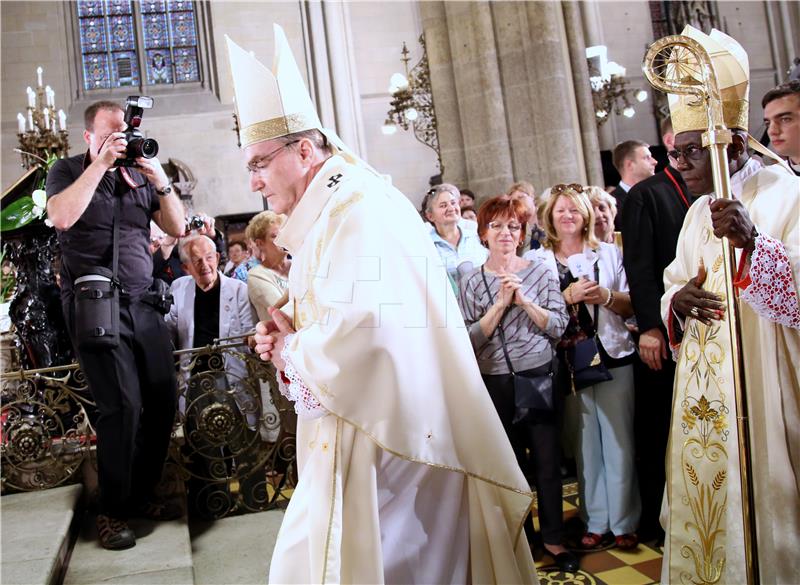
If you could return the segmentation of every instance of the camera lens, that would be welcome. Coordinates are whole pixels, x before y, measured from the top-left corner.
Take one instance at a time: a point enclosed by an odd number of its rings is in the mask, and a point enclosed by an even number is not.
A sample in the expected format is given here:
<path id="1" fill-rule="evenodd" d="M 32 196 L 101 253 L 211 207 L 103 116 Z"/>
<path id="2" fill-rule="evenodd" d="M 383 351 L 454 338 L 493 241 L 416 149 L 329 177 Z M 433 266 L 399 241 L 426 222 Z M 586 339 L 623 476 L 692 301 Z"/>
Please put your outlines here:
<path id="1" fill-rule="evenodd" d="M 156 156 L 158 152 L 159 148 L 157 141 L 153 139 L 148 139 L 143 140 L 141 151 L 142 149 L 142 156 L 145 158 L 152 158 Z"/>
<path id="2" fill-rule="evenodd" d="M 127 156 L 130 158 L 136 158 L 140 157 L 147 158 L 152 158 L 156 156 L 159 148 L 156 140 L 148 138 L 135 138 L 129 141 L 127 149 Z"/>

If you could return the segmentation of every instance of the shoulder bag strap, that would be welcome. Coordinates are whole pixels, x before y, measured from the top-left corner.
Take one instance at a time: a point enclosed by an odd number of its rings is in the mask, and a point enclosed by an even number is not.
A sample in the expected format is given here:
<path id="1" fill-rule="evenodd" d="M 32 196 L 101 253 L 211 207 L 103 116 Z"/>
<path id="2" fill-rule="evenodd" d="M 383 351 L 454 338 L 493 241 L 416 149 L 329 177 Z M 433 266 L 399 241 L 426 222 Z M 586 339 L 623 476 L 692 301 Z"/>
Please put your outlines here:
<path id="1" fill-rule="evenodd" d="M 119 230 L 122 196 L 115 193 L 114 196 L 113 227 L 113 241 L 112 246 L 113 250 L 112 255 L 112 284 L 118 288 L 122 293 L 124 291 L 118 279 L 119 242 Z"/>
<path id="2" fill-rule="evenodd" d="M 594 316 L 592 324 L 592 327 L 594 331 L 590 338 L 597 334 L 597 326 L 599 314 L 599 305 L 595 303 L 593 312 Z M 595 278 L 595 282 L 599 283 L 599 263 L 600 259 L 598 254 L 597 260 L 594 267 Z M 582 302 L 587 309 L 585 301 Z"/>
<path id="3" fill-rule="evenodd" d="M 498 331 L 501 342 L 501 346 L 510 372 L 513 376 L 515 374 L 506 346 L 506 342 L 502 323 L 511 307 L 507 307 L 502 316 L 498 325 Z M 485 274 L 483 265 L 481 268 L 481 274 L 486 290 L 491 302 L 494 303 L 494 298 L 489 287 Z"/>
<path id="4" fill-rule="evenodd" d="M 594 308 L 594 321 L 593 323 L 595 331 L 595 335 L 597 333 L 599 313 L 599 305 L 595 303 Z M 596 264 L 595 262 L 595 275 L 596 281 L 599 286 L 599 266 L 600 258 L 598 253 Z"/>

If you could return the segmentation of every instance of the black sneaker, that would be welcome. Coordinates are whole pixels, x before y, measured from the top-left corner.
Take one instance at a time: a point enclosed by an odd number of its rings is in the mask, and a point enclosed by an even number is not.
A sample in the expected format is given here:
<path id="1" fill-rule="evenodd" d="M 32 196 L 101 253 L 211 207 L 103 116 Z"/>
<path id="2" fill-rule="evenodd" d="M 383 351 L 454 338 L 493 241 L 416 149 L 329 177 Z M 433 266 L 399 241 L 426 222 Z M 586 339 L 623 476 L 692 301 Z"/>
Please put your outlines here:
<path id="1" fill-rule="evenodd" d="M 155 501 L 155 500 L 140 505 L 136 510 L 135 515 L 139 517 L 157 521 L 165 521 L 180 519 L 184 514 L 183 506 L 178 502 L 174 500 Z"/>
<path id="2" fill-rule="evenodd" d="M 123 550 L 135 546 L 136 542 L 135 536 L 133 532 L 125 521 L 100 514 L 97 517 L 96 524 L 101 544 L 105 549 L 112 550 Z"/>

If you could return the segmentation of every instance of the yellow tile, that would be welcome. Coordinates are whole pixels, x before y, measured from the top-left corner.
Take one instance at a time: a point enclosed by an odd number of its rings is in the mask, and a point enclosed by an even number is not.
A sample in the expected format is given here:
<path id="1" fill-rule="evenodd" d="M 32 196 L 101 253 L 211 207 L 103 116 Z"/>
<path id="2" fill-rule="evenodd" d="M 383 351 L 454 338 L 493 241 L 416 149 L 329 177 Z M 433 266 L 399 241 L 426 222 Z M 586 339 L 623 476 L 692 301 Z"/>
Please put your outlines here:
<path id="1" fill-rule="evenodd" d="M 662 555 L 647 547 L 640 544 L 636 549 L 625 551 L 614 549 L 607 551 L 612 555 L 616 557 L 628 565 L 632 565 L 654 559 L 661 558 Z"/>
<path id="2" fill-rule="evenodd" d="M 615 585 L 648 585 L 653 583 L 651 579 L 638 571 L 632 567 L 628 566 L 598 573 L 594 576 L 604 582 Z"/>

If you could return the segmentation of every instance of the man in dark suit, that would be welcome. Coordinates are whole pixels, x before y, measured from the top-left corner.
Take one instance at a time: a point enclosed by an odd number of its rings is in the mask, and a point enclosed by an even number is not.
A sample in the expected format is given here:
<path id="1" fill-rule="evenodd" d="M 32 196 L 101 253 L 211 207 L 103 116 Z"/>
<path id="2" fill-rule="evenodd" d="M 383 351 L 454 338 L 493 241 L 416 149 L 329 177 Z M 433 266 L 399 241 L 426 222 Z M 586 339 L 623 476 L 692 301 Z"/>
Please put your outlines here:
<path id="1" fill-rule="evenodd" d="M 636 430 L 637 468 L 643 505 L 640 526 L 640 536 L 644 539 L 663 536 L 658 520 L 665 479 L 665 458 L 670 419 L 675 365 L 671 358 L 660 313 L 660 299 L 664 292 L 663 271 L 675 257 L 678 237 L 686 214 L 693 198 L 677 170 L 672 166 L 667 166 L 664 170 L 636 184 L 628 193 L 621 219 L 624 252 L 623 261 L 629 284 L 631 297 L 639 331 L 639 352 L 642 361 L 635 372 L 636 380 Z M 662 125 L 663 138 L 668 150 L 672 148 L 671 125 Z"/>
<path id="2" fill-rule="evenodd" d="M 651 153 L 648 144 L 638 140 L 630 140 L 618 144 L 613 150 L 613 163 L 620 175 L 621 179 L 612 194 L 617 201 L 617 216 L 615 220 L 615 231 L 621 231 L 621 217 L 628 193 L 634 185 L 650 177 L 654 174 L 657 162 Z"/>

